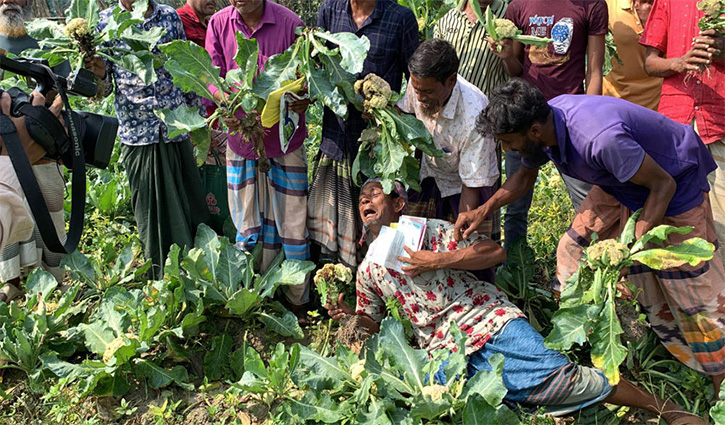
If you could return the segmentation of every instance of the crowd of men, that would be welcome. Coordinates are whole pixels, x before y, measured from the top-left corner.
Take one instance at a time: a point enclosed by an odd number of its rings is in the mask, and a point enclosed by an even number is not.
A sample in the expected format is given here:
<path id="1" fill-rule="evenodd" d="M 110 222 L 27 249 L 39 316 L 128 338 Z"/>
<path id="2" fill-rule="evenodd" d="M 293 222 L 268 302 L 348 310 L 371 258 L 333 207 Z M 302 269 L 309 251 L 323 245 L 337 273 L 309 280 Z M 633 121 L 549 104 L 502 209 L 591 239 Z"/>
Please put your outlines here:
<path id="1" fill-rule="evenodd" d="M 601 400 L 659 411 L 669 423 L 705 423 L 675 406 L 624 382 L 612 389 L 600 371 L 577 366 L 543 346 L 540 336 L 522 319 L 523 315 L 493 284 L 492 268 L 506 259 L 500 242 L 500 210 L 506 204 L 502 236 L 506 245 L 526 236 L 533 189 L 540 167 L 551 161 L 562 176 L 577 215 L 561 241 L 557 253 L 557 292 L 575 270 L 594 232 L 603 238 L 616 236 L 629 215 L 642 208 L 636 231 L 638 237 L 659 224 L 694 226 L 693 234 L 716 244 L 725 232 L 725 36 L 698 30 L 696 0 L 480 0 L 480 6 L 512 21 L 524 34 L 552 38 L 554 43 L 539 48 L 507 39 L 495 43 L 477 20 L 470 0 L 462 0 L 435 24 L 433 39 L 420 43 L 414 13 L 393 0 L 325 0 L 320 7 L 317 26 L 331 32 L 350 32 L 371 40 L 360 78 L 374 72 L 398 91 L 408 82 L 396 108 L 423 121 L 443 157 L 421 156 L 420 192 L 398 186 L 388 195 L 374 179 L 357 188 L 352 168 L 362 130 L 368 126 L 368 118 L 352 107 L 346 120 L 324 109 L 321 145 L 308 186 L 304 118 L 283 149 L 277 125 L 265 132 L 264 145 L 272 170 L 264 172 L 252 147 L 236 134 L 243 112 L 223 121 L 229 131 L 226 154 L 229 203 L 239 249 L 262 247 L 261 272 L 281 250 L 287 258 L 342 263 L 357 270 L 357 309 L 350 308 L 341 300 L 327 306 L 333 319 L 356 313 L 370 332 L 376 332 L 388 298 L 397 298 L 413 325 L 420 346 L 431 350 L 450 347 L 450 321 L 468 334 L 469 375 L 488 367 L 487 358 L 498 351 L 505 355 L 504 377 L 510 403 L 548 406 L 549 412 L 570 412 Z M 157 278 L 172 244 L 191 246 L 196 227 L 207 218 L 200 180 L 187 134 L 170 139 L 153 109 L 202 104 L 176 87 L 164 67 L 156 69 L 158 79 L 148 86 L 139 77 L 95 56 L 84 64 L 114 92 L 124 161 L 141 241 Z M 652 327 L 671 354 L 687 366 L 711 377 L 717 394 L 725 373 L 725 278 L 722 250 L 717 249 L 712 261 L 658 272 L 637 265 L 630 270 L 628 279 L 643 291 L 638 294 Z M 177 10 L 150 0 L 143 28 L 162 27 L 167 31 L 159 43 L 186 38 L 205 47 L 223 77 L 236 66 L 236 31 L 258 41 L 260 73 L 269 57 L 284 51 L 296 40 L 295 28 L 305 25 L 294 12 L 269 0 L 231 0 L 231 5 L 215 13 L 213 0 L 192 0 Z M 402 212 L 430 219 L 423 250 L 410 253 L 403 275 L 365 259 L 364 252 L 383 226 L 395 222 Z M 0 280 L 7 282 L 1 293 L 7 300 L 18 291 L 21 266 L 43 265 L 53 270 L 59 263 L 36 237 L 4 247 L 0 261 Z M 29 12 L 27 0 L 4 0 L 0 9 L 0 48 L 16 52 L 34 44 L 21 27 Z M 51 212 L 62 212 L 62 187 L 57 164 L 37 162 L 34 168 Z M 286 288 L 282 301 L 302 318 L 311 302 L 308 283 Z M 611 73 L 604 77 L 605 36 L 610 29 L 621 61 L 613 60 Z M 293 101 L 288 108 L 304 117 L 309 100 Z M 112 9 L 101 12 L 100 29 L 106 24 Z M 134 0 L 121 0 L 119 7 L 130 10 Z M 502 158 L 508 180 L 500 185 Z M 210 87 L 218 101 L 225 94 Z"/>

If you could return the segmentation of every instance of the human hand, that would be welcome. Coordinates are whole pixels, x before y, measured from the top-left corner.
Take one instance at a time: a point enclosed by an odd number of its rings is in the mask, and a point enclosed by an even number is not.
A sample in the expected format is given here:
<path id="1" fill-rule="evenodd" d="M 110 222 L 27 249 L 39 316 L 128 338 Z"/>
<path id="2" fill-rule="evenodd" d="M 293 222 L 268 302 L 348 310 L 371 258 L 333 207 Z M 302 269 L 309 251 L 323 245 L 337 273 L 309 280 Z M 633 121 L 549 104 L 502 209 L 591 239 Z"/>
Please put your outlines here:
<path id="1" fill-rule="evenodd" d="M 4 92 L 0 96 L 0 110 L 5 116 L 9 117 L 15 126 L 19 138 L 24 149 L 26 155 L 31 165 L 36 163 L 45 156 L 46 151 L 30 137 L 25 124 L 25 117 L 13 117 L 10 112 L 11 104 L 11 98 L 8 93 Z M 34 106 L 44 106 L 46 101 L 45 96 L 38 92 L 33 92 L 30 97 L 31 104 Z M 63 123 L 60 117 L 60 112 L 63 106 L 61 98 L 56 98 L 49 110 Z M 7 152 L 2 141 L 0 140 L 0 149 L 5 156 Z"/>
<path id="2" fill-rule="evenodd" d="M 713 53 L 709 51 L 711 45 L 705 41 L 705 38 L 694 38 L 692 46 L 688 52 L 677 60 L 674 65 L 674 71 L 678 73 L 684 73 L 692 71 L 698 71 L 706 68 L 711 64 Z"/>
<path id="3" fill-rule="evenodd" d="M 432 251 L 425 250 L 415 251 L 406 246 L 403 247 L 410 257 L 398 257 L 399 261 L 409 264 L 408 266 L 403 266 L 402 270 L 406 274 L 415 277 L 427 271 L 432 271 L 437 269 L 437 262 L 438 254 Z"/>
<path id="4" fill-rule="evenodd" d="M 101 79 L 105 78 L 106 74 L 106 70 L 104 62 L 100 56 L 95 55 L 91 57 L 84 57 L 84 67 L 93 73 L 97 78 Z"/>
<path id="5" fill-rule="evenodd" d="M 699 43 L 700 44 L 705 44 L 708 46 L 707 51 L 712 54 L 712 59 L 716 61 L 725 61 L 725 35 L 711 29 L 706 31 L 700 31 L 699 36 L 693 40 L 693 44 Z"/>
<path id="6" fill-rule="evenodd" d="M 494 54 L 502 59 L 508 59 L 514 56 L 514 48 L 513 50 L 514 43 L 513 39 L 505 38 L 497 42 L 495 41 L 489 36 L 487 40 L 489 44 L 489 48 Z M 497 49 L 500 45 L 501 50 Z"/>
<path id="7" fill-rule="evenodd" d="M 313 102 L 309 99 L 302 99 L 291 102 L 287 104 L 287 108 L 293 112 L 300 114 L 304 114 L 309 106 Z"/>
<path id="8" fill-rule="evenodd" d="M 648 221 L 642 220 L 638 220 L 635 226 L 635 235 L 636 239 L 639 239 L 646 233 L 654 227 L 654 224 Z"/>
<path id="9" fill-rule="evenodd" d="M 343 317 L 347 315 L 354 315 L 355 311 L 349 306 L 344 302 L 344 294 L 338 294 L 338 299 L 336 304 L 331 304 L 329 300 L 325 306 L 327 310 L 330 317 L 334 320 L 339 321 Z"/>
<path id="10" fill-rule="evenodd" d="M 467 238 L 481 226 L 490 212 L 490 208 L 487 203 L 482 205 L 473 211 L 463 212 L 460 213 L 457 218 L 454 229 L 454 238 L 457 242 Z"/>

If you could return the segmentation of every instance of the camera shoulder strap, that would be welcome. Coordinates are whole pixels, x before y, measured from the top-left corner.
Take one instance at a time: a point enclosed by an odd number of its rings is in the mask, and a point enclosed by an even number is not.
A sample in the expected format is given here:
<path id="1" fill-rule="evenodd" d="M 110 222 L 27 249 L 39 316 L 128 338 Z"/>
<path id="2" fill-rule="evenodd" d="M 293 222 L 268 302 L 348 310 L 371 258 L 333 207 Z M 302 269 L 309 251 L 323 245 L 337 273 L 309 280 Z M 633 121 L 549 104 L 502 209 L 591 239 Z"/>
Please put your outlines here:
<path id="1" fill-rule="evenodd" d="M 73 195 L 70 225 L 65 244 L 59 240 L 57 233 L 38 183 L 13 123 L 7 116 L 0 114 L 0 134 L 10 157 L 12 164 L 31 210 L 36 224 L 45 244 L 51 251 L 59 253 L 70 253 L 74 251 L 79 243 L 83 225 L 85 204 L 85 165 L 83 160 L 74 161 L 73 168 L 73 182 L 72 187 Z"/>

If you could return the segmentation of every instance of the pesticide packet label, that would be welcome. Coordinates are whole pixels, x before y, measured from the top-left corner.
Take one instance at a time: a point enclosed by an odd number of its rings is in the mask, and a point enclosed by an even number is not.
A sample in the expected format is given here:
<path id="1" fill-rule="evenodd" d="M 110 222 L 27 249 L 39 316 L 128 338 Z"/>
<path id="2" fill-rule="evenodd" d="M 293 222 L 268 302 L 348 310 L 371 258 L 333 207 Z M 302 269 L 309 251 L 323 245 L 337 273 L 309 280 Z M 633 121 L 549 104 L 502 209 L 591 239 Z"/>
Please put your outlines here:
<path id="1" fill-rule="evenodd" d="M 398 223 L 394 227 L 383 226 L 378 236 L 369 247 L 366 259 L 374 263 L 399 272 L 403 272 L 402 267 L 406 264 L 398 260 L 398 257 L 410 257 L 403 247 L 407 247 L 414 251 L 418 251 L 422 245 L 424 235 L 426 228 L 426 220 L 423 218 L 407 216 L 402 216 Z"/>
<path id="2" fill-rule="evenodd" d="M 302 95 L 303 96 L 290 92 L 285 92 L 280 98 L 280 104 L 279 137 L 281 150 L 286 154 L 287 152 L 292 138 L 299 128 L 300 115 L 288 109 L 287 105 L 292 102 L 309 98 L 308 94 Z"/>

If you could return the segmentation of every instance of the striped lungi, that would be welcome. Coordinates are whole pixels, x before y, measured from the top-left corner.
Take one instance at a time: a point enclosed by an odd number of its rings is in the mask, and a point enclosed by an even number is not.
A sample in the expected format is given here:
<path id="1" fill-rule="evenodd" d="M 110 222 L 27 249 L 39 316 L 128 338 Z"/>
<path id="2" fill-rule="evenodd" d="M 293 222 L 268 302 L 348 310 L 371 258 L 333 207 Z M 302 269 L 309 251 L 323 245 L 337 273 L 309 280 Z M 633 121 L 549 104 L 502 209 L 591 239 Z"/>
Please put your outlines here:
<path id="1" fill-rule="evenodd" d="M 359 264 L 357 243 L 362 231 L 362 224 L 357 209 L 359 190 L 353 183 L 351 179 L 351 167 L 349 159 L 343 155 L 342 161 L 336 161 L 321 153 L 317 159 L 310 191 L 308 218 L 307 224 L 310 234 L 311 241 L 320 246 L 321 252 L 321 257 L 336 262 L 340 262 L 353 269 Z"/>
<path id="2" fill-rule="evenodd" d="M 45 245 L 37 225 L 32 236 L 28 241 L 7 245 L 0 255 L 0 282 L 6 282 L 21 277 L 21 268 L 42 266 L 45 270 L 49 272 L 60 282 L 65 275 L 59 266 L 64 254 L 51 252 Z M 32 168 L 49 212 L 57 234 L 63 244 L 66 237 L 64 215 L 64 206 L 65 184 L 60 166 L 55 163 L 34 165 Z"/>
<path id="3" fill-rule="evenodd" d="M 304 149 L 298 149 L 280 157 L 270 158 L 271 168 L 268 173 L 261 172 L 258 167 L 258 160 L 243 158 L 230 149 L 226 152 L 228 197 L 231 217 L 237 229 L 236 243 L 241 249 L 250 250 L 261 240 L 262 248 L 261 272 L 265 271 L 282 249 L 286 259 L 306 260 L 309 258 L 309 241 L 306 227 L 308 179 Z M 282 287 L 291 304 L 300 305 L 306 303 L 309 297 L 306 284 Z"/>
<path id="4" fill-rule="evenodd" d="M 629 268 L 628 280 L 641 290 L 638 299 L 644 308 L 654 331 L 671 354 L 688 367 L 709 375 L 718 375 L 725 371 L 725 274 L 717 248 L 713 259 L 693 267 L 689 265 L 658 271 L 639 264 Z M 632 212 L 596 185 L 579 208 L 571 226 L 559 243 L 557 255 L 557 275 L 560 282 L 564 282 L 577 269 L 585 247 L 590 243 L 592 233 L 597 232 L 600 239 L 617 238 Z M 708 194 L 704 193 L 704 199 L 701 204 L 682 214 L 664 217 L 663 224 L 680 227 L 691 226 L 695 229 L 687 235 L 671 234 L 666 244 L 677 244 L 693 237 L 700 237 L 718 246 Z"/>
<path id="5" fill-rule="evenodd" d="M 725 138 L 707 145 L 718 168 L 709 174 L 708 180 L 711 187 L 710 198 L 716 234 L 719 240 L 725 240 Z M 725 250 L 719 250 L 721 262 L 725 263 Z"/>

